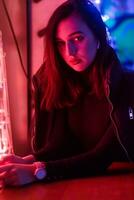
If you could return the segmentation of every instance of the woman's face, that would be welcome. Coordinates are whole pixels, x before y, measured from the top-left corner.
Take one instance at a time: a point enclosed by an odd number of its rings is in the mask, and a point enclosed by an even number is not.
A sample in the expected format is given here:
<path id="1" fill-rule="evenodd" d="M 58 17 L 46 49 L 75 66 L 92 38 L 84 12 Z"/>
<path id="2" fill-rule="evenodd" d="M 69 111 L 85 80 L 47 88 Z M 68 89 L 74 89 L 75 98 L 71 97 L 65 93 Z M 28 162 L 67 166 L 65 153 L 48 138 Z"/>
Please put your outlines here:
<path id="1" fill-rule="evenodd" d="M 78 14 L 72 14 L 72 15 L 65 19 L 60 22 L 57 28 L 56 37 L 56 42 L 58 50 L 61 56 L 66 63 L 73 69 L 78 72 L 84 71 L 84 70 L 88 68 L 93 61 L 96 55 L 98 43 L 98 41 L 90 29 Z"/>

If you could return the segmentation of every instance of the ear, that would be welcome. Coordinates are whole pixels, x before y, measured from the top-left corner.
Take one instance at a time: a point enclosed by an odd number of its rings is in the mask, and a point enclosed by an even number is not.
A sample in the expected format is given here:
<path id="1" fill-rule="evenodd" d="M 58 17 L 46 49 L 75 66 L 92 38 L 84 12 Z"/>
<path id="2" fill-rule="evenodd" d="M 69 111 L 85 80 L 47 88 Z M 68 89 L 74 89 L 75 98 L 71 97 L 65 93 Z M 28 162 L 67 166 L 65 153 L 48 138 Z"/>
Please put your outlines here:
<path id="1" fill-rule="evenodd" d="M 100 42 L 98 41 L 97 45 L 97 49 L 101 48 L 100 47 Z"/>

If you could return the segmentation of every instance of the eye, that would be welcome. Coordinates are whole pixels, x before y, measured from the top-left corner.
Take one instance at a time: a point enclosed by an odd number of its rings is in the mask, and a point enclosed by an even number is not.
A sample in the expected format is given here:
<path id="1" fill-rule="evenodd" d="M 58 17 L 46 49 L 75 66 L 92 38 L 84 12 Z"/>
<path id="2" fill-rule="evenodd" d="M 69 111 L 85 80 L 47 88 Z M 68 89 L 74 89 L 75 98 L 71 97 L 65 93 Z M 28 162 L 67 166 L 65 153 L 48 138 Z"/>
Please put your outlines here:
<path id="1" fill-rule="evenodd" d="M 75 42 L 81 42 L 84 38 L 84 37 L 80 35 L 81 36 L 76 36 L 74 39 Z"/>

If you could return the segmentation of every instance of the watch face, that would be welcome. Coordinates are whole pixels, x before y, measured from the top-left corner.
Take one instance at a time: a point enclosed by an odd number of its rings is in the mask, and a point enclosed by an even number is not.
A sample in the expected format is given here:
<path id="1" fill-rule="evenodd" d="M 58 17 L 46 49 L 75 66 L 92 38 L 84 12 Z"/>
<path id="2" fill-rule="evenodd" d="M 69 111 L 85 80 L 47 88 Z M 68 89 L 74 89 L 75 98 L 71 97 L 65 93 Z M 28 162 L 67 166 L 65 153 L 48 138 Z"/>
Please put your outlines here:
<path id="1" fill-rule="evenodd" d="M 36 178 L 40 180 L 44 179 L 46 177 L 46 173 L 45 169 L 41 168 L 40 169 L 36 169 L 35 174 Z"/>

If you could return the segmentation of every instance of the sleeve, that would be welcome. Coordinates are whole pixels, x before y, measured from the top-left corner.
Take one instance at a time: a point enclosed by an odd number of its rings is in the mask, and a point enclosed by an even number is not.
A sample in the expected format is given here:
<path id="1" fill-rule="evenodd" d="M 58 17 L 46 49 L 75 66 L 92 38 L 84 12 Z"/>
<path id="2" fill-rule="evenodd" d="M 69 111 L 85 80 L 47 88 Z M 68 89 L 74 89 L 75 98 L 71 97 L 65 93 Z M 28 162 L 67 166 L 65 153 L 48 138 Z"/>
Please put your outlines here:
<path id="1" fill-rule="evenodd" d="M 47 172 L 48 177 L 62 177 L 66 178 L 67 177 L 71 177 L 96 174 L 102 172 L 107 169 L 108 166 L 112 163 L 114 155 L 114 152 L 116 155 L 116 143 L 115 136 L 113 132 L 113 128 L 111 124 L 107 131 L 96 147 L 92 150 L 91 151 L 79 154 L 80 155 L 70 156 L 70 157 L 57 160 L 49 160 L 46 162 L 46 166 Z M 41 153 L 35 155 L 36 159 L 45 162 L 45 157 L 43 157 L 43 153 L 39 152 Z"/>
<path id="2" fill-rule="evenodd" d="M 118 58 L 115 57 L 113 60 L 111 73 L 110 76 L 110 99 L 112 103 L 114 106 L 114 117 L 119 134 L 122 145 L 128 160 L 130 161 L 134 161 L 134 112 L 134 71 L 129 71 L 119 64 Z"/>
<path id="3" fill-rule="evenodd" d="M 125 149 L 125 151 L 129 161 L 133 162 L 134 160 L 134 72 L 129 71 L 124 71 L 123 82 L 122 86 L 123 85 L 120 96 L 120 100 L 118 106 L 115 111 L 114 116 L 114 117 L 118 123 L 116 123 L 118 128 L 121 141 Z"/>
<path id="4" fill-rule="evenodd" d="M 46 163 L 47 176 L 50 177 L 58 177 L 56 178 L 62 177 L 66 178 L 71 177 L 87 175 L 89 174 L 90 175 L 102 172 L 103 171 L 112 163 L 113 159 L 113 151 L 117 149 L 115 147 L 116 141 L 112 124 L 110 124 L 106 131 L 104 135 L 94 149 L 90 150 L 90 151 L 74 154 L 66 154 L 70 156 L 64 156 L 64 152 L 62 152 L 62 148 L 67 149 L 68 152 L 71 148 L 71 146 L 76 144 L 75 143 L 66 145 L 64 147 L 64 140 L 63 144 L 60 149 L 57 150 L 57 148 L 56 144 L 58 144 L 59 140 L 62 136 L 60 135 L 65 135 L 65 132 L 69 131 L 64 129 L 64 122 L 63 120 L 62 127 L 62 131 L 57 131 L 57 127 L 52 126 L 49 128 L 53 128 L 53 134 L 56 134 L 53 138 L 53 146 L 54 148 L 47 149 L 49 153 L 45 154 L 45 149 L 41 149 L 40 151 L 35 151 L 33 152 L 36 159 L 37 160 L 42 161 Z M 39 102 L 37 96 L 36 99 L 37 103 L 36 114 L 36 122 L 37 124 L 38 114 L 39 114 L 38 110 Z M 37 141 L 40 136 L 40 131 L 37 131 L 38 132 L 34 137 Z M 63 156 L 59 156 L 59 150 L 62 155 Z M 38 91 L 36 91 L 36 95 L 39 95 Z M 42 136 L 43 138 L 44 134 L 42 131 Z M 54 159 L 52 155 L 51 157 L 51 152 L 54 156 Z M 62 140 L 60 140 L 60 145 L 62 142 Z M 40 126 L 37 127 L 40 129 Z M 61 120 L 60 123 L 61 125 Z M 44 123 L 43 121 L 42 124 Z M 75 150 L 75 145 L 74 147 Z"/>

